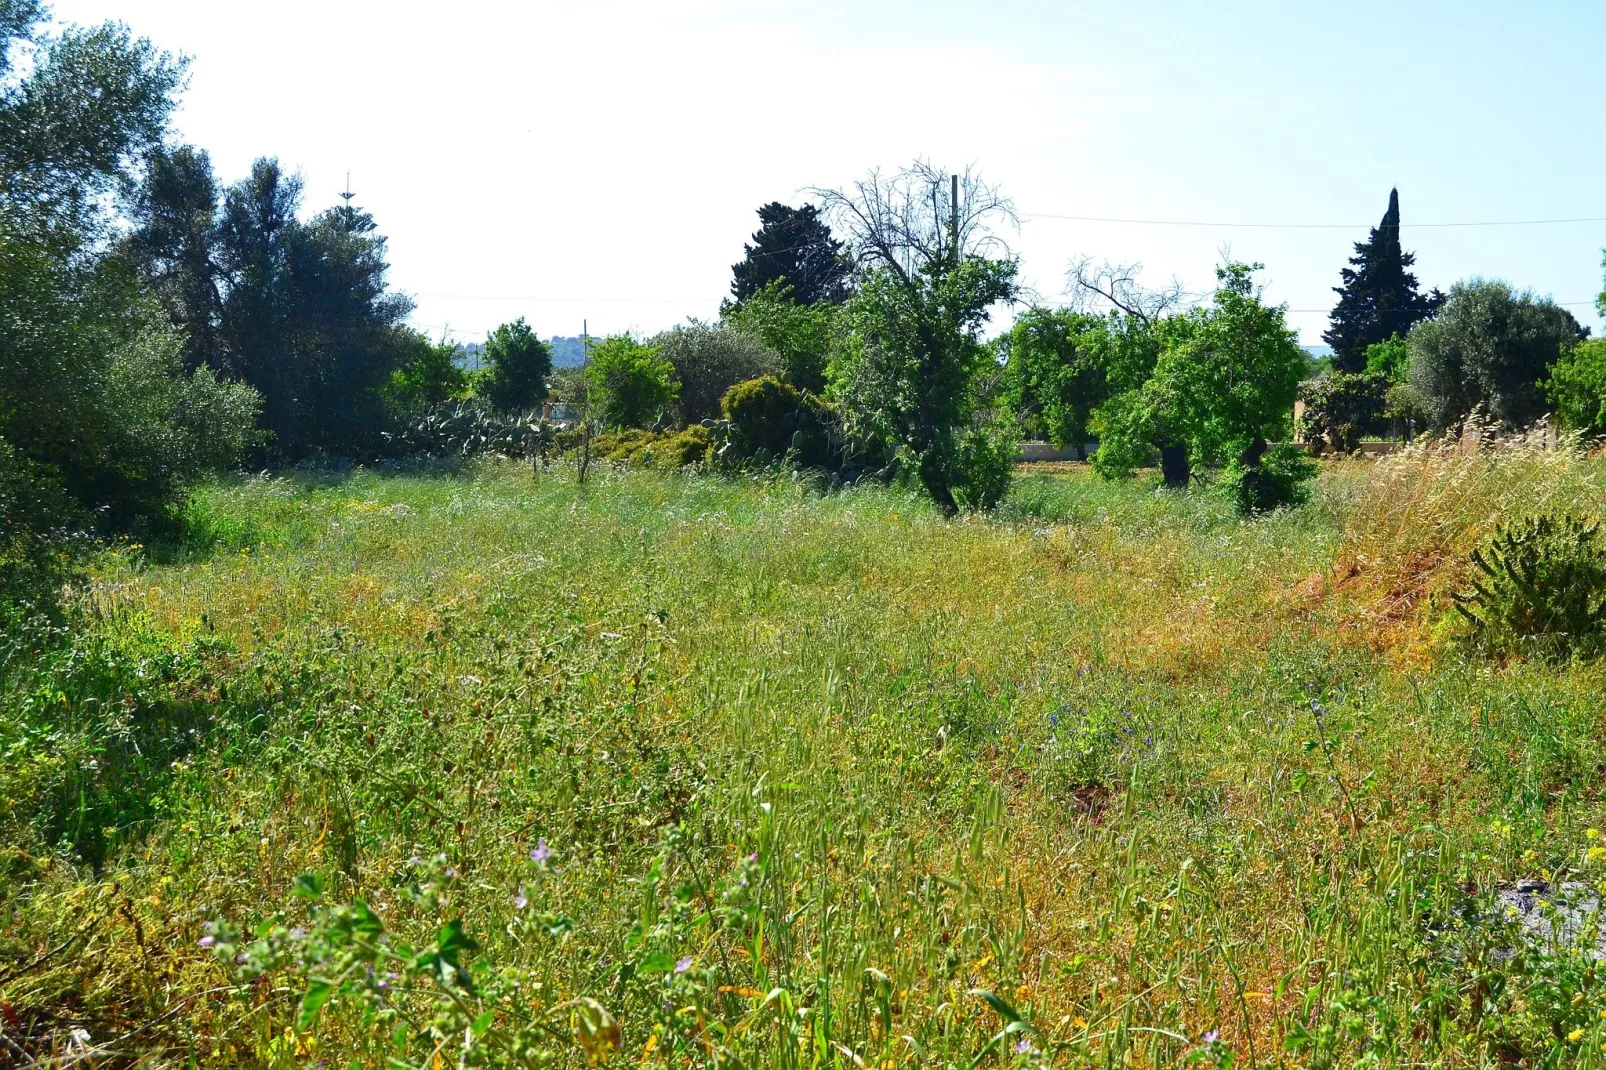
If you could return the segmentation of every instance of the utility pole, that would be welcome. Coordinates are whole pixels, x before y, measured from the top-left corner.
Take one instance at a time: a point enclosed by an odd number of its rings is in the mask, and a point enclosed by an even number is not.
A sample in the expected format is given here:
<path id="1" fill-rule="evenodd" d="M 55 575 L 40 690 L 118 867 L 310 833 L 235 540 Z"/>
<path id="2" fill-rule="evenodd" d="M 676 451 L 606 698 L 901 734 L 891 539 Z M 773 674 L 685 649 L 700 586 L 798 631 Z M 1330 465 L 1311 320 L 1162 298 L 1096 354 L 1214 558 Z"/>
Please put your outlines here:
<path id="1" fill-rule="evenodd" d="M 581 407 L 581 456 L 578 473 L 578 482 L 583 485 L 585 481 L 590 461 L 590 415 L 589 411 L 590 389 L 588 378 L 589 337 L 587 320 L 583 320 L 582 335 L 582 358 L 580 387 L 582 392 Z"/>
<path id="2" fill-rule="evenodd" d="M 954 262 L 958 265 L 960 258 L 959 211 L 959 176 L 955 173 L 951 178 L 950 228 Z"/>

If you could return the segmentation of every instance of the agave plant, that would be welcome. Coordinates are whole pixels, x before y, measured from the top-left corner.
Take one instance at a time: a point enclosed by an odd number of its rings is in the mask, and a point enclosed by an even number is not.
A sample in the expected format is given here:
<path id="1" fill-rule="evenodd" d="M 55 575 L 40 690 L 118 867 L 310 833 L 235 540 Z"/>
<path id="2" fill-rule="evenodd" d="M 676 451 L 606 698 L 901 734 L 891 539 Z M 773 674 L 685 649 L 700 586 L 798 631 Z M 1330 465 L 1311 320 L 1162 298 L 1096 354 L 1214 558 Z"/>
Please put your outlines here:
<path id="1" fill-rule="evenodd" d="M 1466 590 L 1452 593 L 1455 608 L 1470 625 L 1474 639 L 1487 647 L 1503 650 L 1534 649 L 1546 655 L 1564 656 L 1574 651 L 1597 652 L 1606 633 L 1606 546 L 1602 545 L 1599 521 L 1562 513 L 1540 513 L 1503 524 L 1470 556 L 1474 571 Z"/>

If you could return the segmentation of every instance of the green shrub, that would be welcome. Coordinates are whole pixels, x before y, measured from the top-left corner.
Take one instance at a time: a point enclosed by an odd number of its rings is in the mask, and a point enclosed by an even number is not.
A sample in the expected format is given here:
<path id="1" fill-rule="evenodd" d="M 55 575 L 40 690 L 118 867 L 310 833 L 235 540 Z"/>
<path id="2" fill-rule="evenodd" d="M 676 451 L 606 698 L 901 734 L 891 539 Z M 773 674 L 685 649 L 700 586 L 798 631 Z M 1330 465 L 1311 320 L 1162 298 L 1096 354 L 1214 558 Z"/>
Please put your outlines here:
<path id="1" fill-rule="evenodd" d="M 1001 421 L 991 426 L 973 428 L 960 439 L 955 459 L 952 485 L 955 501 L 961 511 L 974 512 L 991 511 L 1003 500 L 1009 490 L 1019 449 L 1018 434 L 1011 424 Z"/>
<path id="2" fill-rule="evenodd" d="M 1564 355 L 1552 369 L 1550 378 L 1545 384 L 1547 394 L 1556 414 L 1563 426 L 1590 435 L 1606 435 L 1606 337 L 1582 342 Z"/>
<path id="3" fill-rule="evenodd" d="M 1268 446 L 1257 462 L 1249 462 L 1243 456 L 1227 467 L 1223 484 L 1241 514 L 1246 516 L 1271 511 L 1277 508 L 1304 505 L 1310 498 L 1310 485 L 1317 472 L 1317 467 L 1301 447 L 1286 442 Z"/>
<path id="4" fill-rule="evenodd" d="M 677 468 L 688 467 L 702 464 L 707 458 L 711 446 L 712 438 L 709 429 L 699 424 L 688 427 L 666 438 L 654 452 L 661 450 L 661 456 L 669 466 Z"/>
<path id="5" fill-rule="evenodd" d="M 611 432 L 599 436 L 592 441 L 592 456 L 615 463 L 670 471 L 702 464 L 707 458 L 712 439 L 709 429 L 698 424 L 675 432 L 656 432 L 640 429 Z"/>
<path id="6" fill-rule="evenodd" d="M 741 458 L 776 459 L 790 454 L 798 468 L 833 468 L 830 429 L 833 422 L 832 410 L 826 403 L 778 378 L 767 376 L 734 385 L 723 397 L 721 407 L 729 423 L 729 449 Z"/>
<path id="7" fill-rule="evenodd" d="M 640 343 L 627 334 L 608 337 L 593 349 L 587 373 L 595 407 L 604 425 L 612 429 L 641 428 L 653 425 L 675 404 L 679 389 L 673 366 L 660 355 L 660 346 Z"/>
<path id="8" fill-rule="evenodd" d="M 1598 653 L 1606 626 L 1606 548 L 1600 536 L 1599 520 L 1548 512 L 1526 516 L 1501 526 L 1470 555 L 1474 573 L 1465 590 L 1452 593 L 1453 605 L 1470 626 L 1475 644 L 1498 653 L 1536 652 L 1545 656 L 1563 657 L 1573 652 Z"/>
<path id="9" fill-rule="evenodd" d="M 1385 374 L 1370 371 L 1362 373 L 1331 373 L 1301 385 L 1300 395 L 1306 406 L 1302 421 L 1302 432 L 1311 441 L 1324 441 L 1337 452 L 1350 452 L 1358 446 L 1363 435 L 1382 431 L 1386 423 L 1387 400 L 1391 382 Z"/>
<path id="10" fill-rule="evenodd" d="M 497 411 L 503 413 L 523 412 L 538 406 L 548 393 L 547 381 L 552 371 L 551 350 L 520 317 L 515 322 L 499 325 L 488 337 L 482 353 L 489 367 L 476 379 L 475 390 Z"/>
<path id="11" fill-rule="evenodd" d="M 719 416 L 721 397 L 735 384 L 778 372 L 780 358 L 757 337 L 720 325 L 712 325 L 693 320 L 659 335 L 654 340 L 662 357 L 672 365 L 679 385 L 678 407 L 682 423 L 693 425 Z"/>

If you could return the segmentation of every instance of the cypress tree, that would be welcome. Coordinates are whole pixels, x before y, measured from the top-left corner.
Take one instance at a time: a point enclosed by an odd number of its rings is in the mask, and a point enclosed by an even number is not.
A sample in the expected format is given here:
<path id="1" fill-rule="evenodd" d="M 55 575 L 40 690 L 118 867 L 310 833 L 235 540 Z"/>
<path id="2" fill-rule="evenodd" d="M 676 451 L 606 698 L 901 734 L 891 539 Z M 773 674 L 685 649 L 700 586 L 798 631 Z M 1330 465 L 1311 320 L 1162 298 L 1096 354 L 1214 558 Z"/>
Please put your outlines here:
<path id="1" fill-rule="evenodd" d="M 752 235 L 753 244 L 745 246 L 745 259 L 733 266 L 732 295 L 739 304 L 772 282 L 783 281 L 793 288 L 793 300 L 804 305 L 824 300 L 838 304 L 848 297 L 847 278 L 850 268 L 842 250 L 842 243 L 834 239 L 828 225 L 821 219 L 816 206 L 806 205 L 799 209 L 773 202 L 757 209 L 763 227 Z"/>
<path id="2" fill-rule="evenodd" d="M 1403 250 L 1400 237 L 1401 219 L 1397 189 L 1391 191 L 1388 209 L 1379 225 L 1371 230 L 1368 241 L 1354 245 L 1356 255 L 1349 260 L 1352 267 L 1341 270 L 1342 285 L 1334 290 L 1340 298 L 1330 317 L 1332 325 L 1322 338 L 1334 349 L 1333 369 L 1350 373 L 1365 371 L 1367 348 L 1396 334 L 1405 335 L 1416 323 L 1433 315 L 1444 297 L 1436 290 L 1426 296 L 1420 293 L 1417 277 L 1408 270 L 1415 263 L 1415 254 Z"/>

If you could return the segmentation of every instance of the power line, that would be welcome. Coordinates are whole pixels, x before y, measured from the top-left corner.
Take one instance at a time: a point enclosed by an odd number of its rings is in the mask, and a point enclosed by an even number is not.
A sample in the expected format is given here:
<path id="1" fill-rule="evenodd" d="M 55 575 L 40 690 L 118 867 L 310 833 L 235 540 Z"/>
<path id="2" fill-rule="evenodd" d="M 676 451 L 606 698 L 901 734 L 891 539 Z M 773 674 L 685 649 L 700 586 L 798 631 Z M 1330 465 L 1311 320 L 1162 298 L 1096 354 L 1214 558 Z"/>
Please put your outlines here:
<path id="1" fill-rule="evenodd" d="M 1166 220 L 1068 215 L 1049 213 L 1022 213 L 1022 222 L 1040 219 L 1131 225 L 1248 229 L 1340 229 L 1349 230 L 1374 228 L 1377 224 L 1325 223 L 1261 223 Z M 1401 229 L 1410 229 L 1555 225 L 1606 222 L 1606 216 L 1553 219 L 1412 223 L 1401 223 Z"/>

